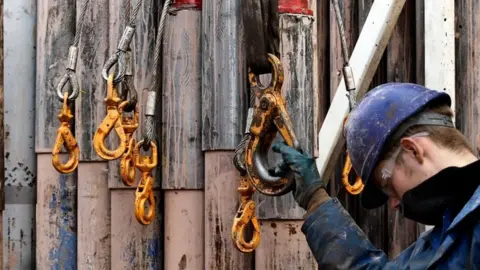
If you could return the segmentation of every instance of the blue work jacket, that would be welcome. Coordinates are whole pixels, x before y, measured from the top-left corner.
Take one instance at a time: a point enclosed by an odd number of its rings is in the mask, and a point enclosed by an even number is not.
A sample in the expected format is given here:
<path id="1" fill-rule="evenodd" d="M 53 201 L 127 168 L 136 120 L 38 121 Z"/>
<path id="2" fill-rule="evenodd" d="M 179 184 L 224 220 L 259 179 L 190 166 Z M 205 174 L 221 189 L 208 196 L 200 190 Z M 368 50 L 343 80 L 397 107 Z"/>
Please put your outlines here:
<path id="1" fill-rule="evenodd" d="M 452 219 L 447 212 L 443 218 L 443 226 L 437 226 L 419 236 L 416 242 L 410 246 L 392 260 L 389 260 L 385 253 L 373 245 L 336 198 L 333 198 L 319 206 L 315 211 L 308 216 L 302 227 L 302 231 L 305 235 L 309 246 L 321 270 L 332 269 L 405 269 L 413 270 L 420 269 L 480 269 L 480 186 L 460 212 Z"/>

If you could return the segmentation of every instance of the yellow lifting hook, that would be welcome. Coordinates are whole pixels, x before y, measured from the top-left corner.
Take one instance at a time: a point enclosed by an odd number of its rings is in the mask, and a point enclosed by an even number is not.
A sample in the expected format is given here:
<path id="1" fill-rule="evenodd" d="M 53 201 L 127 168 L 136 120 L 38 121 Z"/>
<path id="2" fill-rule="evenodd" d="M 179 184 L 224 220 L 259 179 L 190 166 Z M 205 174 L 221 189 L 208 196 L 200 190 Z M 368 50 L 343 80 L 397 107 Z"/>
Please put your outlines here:
<path id="1" fill-rule="evenodd" d="M 120 172 L 121 178 L 123 183 L 128 186 L 132 186 L 135 182 L 136 178 L 135 159 L 134 154 L 134 149 L 136 145 L 136 141 L 133 134 L 139 126 L 138 121 L 139 116 L 137 108 L 135 105 L 133 116 L 131 117 L 122 117 L 122 124 L 124 131 L 126 135 L 127 147 L 125 152 L 122 156 L 120 163 Z"/>
<path id="2" fill-rule="evenodd" d="M 128 103 L 128 101 L 123 101 L 119 98 L 113 81 L 115 76 L 111 72 L 107 82 L 107 96 L 104 101 L 106 105 L 107 115 L 106 116 L 99 126 L 93 138 L 93 146 L 99 156 L 106 160 L 112 160 L 117 159 L 124 154 L 127 146 L 127 138 L 120 119 L 122 114 L 123 109 Z M 105 140 L 108 134 L 114 129 L 119 138 L 120 144 L 117 149 L 113 150 L 108 149 L 105 145 Z"/>
<path id="3" fill-rule="evenodd" d="M 61 112 L 58 116 L 61 124 L 57 131 L 57 135 L 56 139 L 55 144 L 52 151 L 52 163 L 56 170 L 61 173 L 67 174 L 73 172 L 77 168 L 79 161 L 79 150 L 77 142 L 74 136 L 71 131 L 70 126 L 70 122 L 73 118 L 71 111 L 68 104 L 68 92 L 64 92 L 63 104 Z M 61 163 L 59 154 L 63 145 L 67 151 L 69 155 L 69 160 L 65 163 Z"/>
<path id="4" fill-rule="evenodd" d="M 153 181 L 152 170 L 156 167 L 158 162 L 157 153 L 157 147 L 155 143 L 151 142 L 152 153 L 151 156 L 140 156 L 140 148 L 144 142 L 143 140 L 136 144 L 134 149 L 135 161 L 135 165 L 138 170 L 143 174 L 135 192 L 135 215 L 138 222 L 144 225 L 150 224 L 153 220 L 155 216 L 155 200 L 153 192 Z M 147 213 L 145 213 L 145 206 L 147 206 L 147 201 L 149 209 Z"/>
<path id="5" fill-rule="evenodd" d="M 348 192 L 353 195 L 358 195 L 363 190 L 364 186 L 360 176 L 356 176 L 355 182 L 352 186 L 349 181 L 349 175 L 351 171 L 352 167 L 351 161 L 348 152 L 347 153 L 347 154 L 344 167 L 342 171 L 342 182 L 344 186 L 347 191 Z M 347 114 L 344 121 L 344 126 L 348 118 L 348 116 Z"/>
<path id="6" fill-rule="evenodd" d="M 248 253 L 251 252 L 257 248 L 260 242 L 260 228 L 258 220 L 255 214 L 255 203 L 252 199 L 252 196 L 255 191 L 255 189 L 246 176 L 242 176 L 240 180 L 240 184 L 238 190 L 241 195 L 241 204 L 234 219 L 232 230 L 232 239 L 235 247 L 240 251 L 244 253 Z M 251 222 L 253 226 L 253 236 L 251 240 L 247 242 L 245 240 L 245 229 L 249 222 Z"/>
<path id="7" fill-rule="evenodd" d="M 286 174 L 281 176 L 275 176 L 270 174 L 266 164 L 268 159 L 268 151 L 278 132 L 289 146 L 299 149 L 299 144 L 297 139 L 293 130 L 293 126 L 286 109 L 285 99 L 281 94 L 281 90 L 284 77 L 283 67 L 279 59 L 274 54 L 268 54 L 268 60 L 272 67 L 272 79 L 271 84 L 264 89 L 259 98 L 259 105 L 255 107 L 252 122 L 250 128 L 251 137 L 248 143 L 245 153 L 245 159 L 246 169 L 254 187 L 261 193 L 271 196 L 281 196 L 291 191 L 294 186 L 294 179 Z M 252 88 L 258 90 L 260 86 L 256 75 L 250 72 L 249 77 Z"/>

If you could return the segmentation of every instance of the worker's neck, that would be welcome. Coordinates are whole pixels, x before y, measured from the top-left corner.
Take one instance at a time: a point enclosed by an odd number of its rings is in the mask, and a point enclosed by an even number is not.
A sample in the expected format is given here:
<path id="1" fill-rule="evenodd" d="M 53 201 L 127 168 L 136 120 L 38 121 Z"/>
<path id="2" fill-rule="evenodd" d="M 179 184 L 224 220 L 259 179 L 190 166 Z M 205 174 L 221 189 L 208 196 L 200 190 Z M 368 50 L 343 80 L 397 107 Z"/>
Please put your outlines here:
<path id="1" fill-rule="evenodd" d="M 463 167 L 474 162 L 479 159 L 474 155 L 468 151 L 464 151 L 460 153 L 454 152 L 448 149 L 441 148 L 435 151 L 435 156 L 434 161 L 435 159 L 436 166 L 439 171 L 449 167 Z"/>

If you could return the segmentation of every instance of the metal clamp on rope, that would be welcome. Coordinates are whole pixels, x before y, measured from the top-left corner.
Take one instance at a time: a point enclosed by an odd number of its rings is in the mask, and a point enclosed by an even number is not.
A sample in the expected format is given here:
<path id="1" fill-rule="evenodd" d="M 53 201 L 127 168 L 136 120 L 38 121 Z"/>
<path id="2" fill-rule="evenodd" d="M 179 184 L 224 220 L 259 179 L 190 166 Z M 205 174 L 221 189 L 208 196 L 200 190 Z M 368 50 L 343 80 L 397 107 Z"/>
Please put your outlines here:
<path id="1" fill-rule="evenodd" d="M 260 192 L 266 195 L 273 196 L 281 196 L 291 191 L 294 186 L 294 181 L 293 176 L 288 169 L 283 171 L 282 176 L 272 176 L 267 167 L 268 152 L 278 131 L 289 146 L 300 149 L 299 144 L 293 130 L 291 121 L 286 110 L 285 101 L 281 94 L 281 90 L 284 76 L 283 68 L 279 59 L 272 54 L 268 54 L 268 59 L 273 68 L 271 84 L 268 87 L 264 88 L 259 99 L 259 105 L 255 107 L 254 113 L 250 130 L 251 135 L 246 149 L 245 158 L 246 169 L 251 180 L 255 188 Z M 256 75 L 250 72 L 249 77 L 252 88 L 260 89 L 259 83 Z"/>
<path id="2" fill-rule="evenodd" d="M 73 101 L 78 97 L 79 93 L 79 86 L 77 78 L 75 72 L 77 60 L 78 52 L 78 48 L 75 46 L 70 46 L 69 50 L 68 59 L 67 71 L 57 85 L 56 89 L 57 95 L 59 100 L 63 102 L 63 90 L 69 82 L 72 88 L 72 92 L 68 98 L 69 101 Z"/>
<path id="3" fill-rule="evenodd" d="M 134 85 L 133 72 L 133 65 L 134 67 L 133 58 L 133 53 L 129 48 L 125 53 L 125 76 L 122 82 L 122 92 L 121 96 L 124 101 L 128 100 L 128 104 L 124 108 L 124 112 L 130 112 L 134 110 L 137 104 L 138 96 L 137 92 Z"/>
<path id="4" fill-rule="evenodd" d="M 114 65 L 118 63 L 118 73 L 114 80 L 115 83 L 122 81 L 126 72 L 125 59 L 125 53 L 128 49 L 132 40 L 133 36 L 135 32 L 135 28 L 131 26 L 126 26 L 121 38 L 117 47 L 117 51 L 108 59 L 102 70 L 102 75 L 105 80 L 108 80 L 108 74 L 110 70 Z"/>
<path id="5" fill-rule="evenodd" d="M 136 106 L 134 109 L 134 113 L 131 117 L 127 116 L 122 116 L 122 126 L 126 135 L 127 147 L 125 152 L 122 156 L 120 162 L 120 173 L 122 182 L 127 186 L 131 186 L 135 183 L 136 177 L 134 149 L 136 145 L 136 141 L 133 134 L 137 129 L 139 125 L 139 115 Z"/>
<path id="6" fill-rule="evenodd" d="M 240 180 L 240 184 L 238 190 L 241 195 L 241 204 L 235 216 L 232 228 L 232 239 L 235 247 L 240 251 L 244 253 L 248 253 L 254 251 L 258 246 L 260 242 L 260 228 L 258 220 L 255 214 L 255 203 L 252 199 L 252 196 L 255 191 L 255 189 L 246 177 L 242 177 Z M 249 242 L 245 241 L 245 229 L 249 222 L 253 225 L 253 236 Z"/>
<path id="7" fill-rule="evenodd" d="M 140 141 L 135 147 L 134 151 L 135 159 L 135 165 L 138 170 L 142 173 L 142 177 L 135 193 L 136 198 L 135 201 L 135 215 L 138 222 L 144 225 L 147 225 L 151 223 L 155 217 L 155 200 L 153 192 L 153 181 L 152 170 L 156 167 L 158 162 L 157 153 L 157 147 L 155 143 L 151 142 L 152 153 L 151 156 L 140 156 L 140 147 L 143 145 L 144 141 Z M 145 207 L 148 206 L 148 212 L 145 212 Z"/>
<path id="8" fill-rule="evenodd" d="M 126 101 L 122 101 L 118 96 L 113 80 L 115 74 L 111 73 L 108 79 L 107 96 L 104 100 L 106 105 L 107 115 L 101 123 L 95 133 L 93 140 L 93 146 L 99 156 L 106 160 L 113 160 L 118 158 L 123 155 L 126 149 L 127 139 L 124 129 L 122 125 L 121 117 L 124 107 L 129 103 Z M 105 145 L 105 140 L 109 133 L 114 129 L 119 138 L 120 143 L 117 149 L 113 150 L 108 149 Z"/>
<path id="9" fill-rule="evenodd" d="M 70 126 L 70 122 L 73 118 L 71 111 L 68 104 L 68 94 L 66 91 L 64 94 L 62 110 L 58 117 L 61 123 L 61 124 L 57 131 L 57 135 L 56 139 L 55 144 L 52 151 L 52 163 L 56 170 L 61 173 L 67 174 L 73 172 L 77 168 L 79 161 L 79 150 L 77 142 L 74 136 L 71 131 Z M 68 161 L 64 163 L 61 163 L 59 154 L 63 145 L 67 151 L 69 155 Z"/>
<path id="10" fill-rule="evenodd" d="M 360 176 L 356 176 L 355 183 L 351 185 L 349 180 L 349 176 L 352 169 L 352 166 L 349 154 L 348 155 L 348 151 L 347 154 L 343 170 L 342 171 L 342 183 L 347 191 L 348 192 L 353 195 L 357 195 L 361 193 L 364 187 L 363 181 L 362 181 Z M 348 118 L 348 114 L 344 120 L 344 127 Z"/>

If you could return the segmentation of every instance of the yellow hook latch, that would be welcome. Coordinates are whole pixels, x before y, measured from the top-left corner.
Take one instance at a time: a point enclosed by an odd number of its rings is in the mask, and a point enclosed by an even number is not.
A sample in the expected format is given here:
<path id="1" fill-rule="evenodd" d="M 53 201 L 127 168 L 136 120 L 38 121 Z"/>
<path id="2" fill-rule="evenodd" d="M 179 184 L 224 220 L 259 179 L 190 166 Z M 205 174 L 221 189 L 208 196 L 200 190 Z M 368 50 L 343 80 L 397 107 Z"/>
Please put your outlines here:
<path id="1" fill-rule="evenodd" d="M 106 160 L 113 160 L 118 158 L 125 153 L 127 145 L 127 139 L 120 119 L 122 114 L 123 109 L 128 103 L 128 101 L 123 101 L 119 98 L 113 81 L 114 77 L 113 73 L 108 77 L 107 96 L 104 101 L 106 105 L 107 115 L 106 116 L 99 126 L 93 138 L 93 146 L 99 156 Z M 116 150 L 109 150 L 105 145 L 105 139 L 112 130 L 113 128 L 119 137 L 120 144 Z"/>
<path id="2" fill-rule="evenodd" d="M 58 117 L 61 123 L 61 124 L 57 131 L 57 135 L 56 139 L 55 144 L 52 151 L 52 163 L 56 170 L 61 173 L 67 174 L 73 172 L 77 168 L 79 161 L 79 150 L 77 142 L 75 138 L 70 129 L 70 121 L 74 118 L 68 105 L 68 92 L 65 92 L 64 94 L 62 110 Z M 59 154 L 63 145 L 67 151 L 69 155 L 69 160 L 65 163 L 61 163 Z"/>

